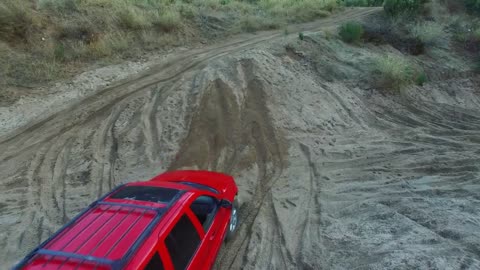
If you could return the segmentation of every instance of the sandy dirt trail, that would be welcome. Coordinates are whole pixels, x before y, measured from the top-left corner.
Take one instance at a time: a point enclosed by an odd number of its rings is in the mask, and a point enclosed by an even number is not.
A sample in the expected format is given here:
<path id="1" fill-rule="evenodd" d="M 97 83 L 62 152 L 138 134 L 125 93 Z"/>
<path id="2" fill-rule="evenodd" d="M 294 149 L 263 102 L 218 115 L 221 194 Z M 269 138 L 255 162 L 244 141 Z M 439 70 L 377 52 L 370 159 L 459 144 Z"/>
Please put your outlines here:
<path id="1" fill-rule="evenodd" d="M 149 178 L 165 170 L 188 167 L 221 171 L 235 175 L 240 188 L 241 224 L 238 236 L 221 250 L 216 269 L 480 269 L 480 186 L 479 182 L 480 126 L 480 95 L 470 80 L 454 83 L 459 89 L 454 97 L 445 90 L 450 85 L 445 81 L 426 92 L 417 92 L 401 99 L 390 99 L 341 83 L 328 82 L 306 64 L 277 52 L 286 38 L 282 30 L 238 37 L 226 43 L 177 55 L 137 76 L 100 91 L 60 112 L 45 116 L 0 138 L 0 248 L 0 260 L 10 266 L 96 198 L 121 183 Z M 381 10 L 374 8 L 349 10 L 318 22 L 298 26 L 297 30 L 312 32 L 337 25 L 345 20 L 362 19 Z"/>

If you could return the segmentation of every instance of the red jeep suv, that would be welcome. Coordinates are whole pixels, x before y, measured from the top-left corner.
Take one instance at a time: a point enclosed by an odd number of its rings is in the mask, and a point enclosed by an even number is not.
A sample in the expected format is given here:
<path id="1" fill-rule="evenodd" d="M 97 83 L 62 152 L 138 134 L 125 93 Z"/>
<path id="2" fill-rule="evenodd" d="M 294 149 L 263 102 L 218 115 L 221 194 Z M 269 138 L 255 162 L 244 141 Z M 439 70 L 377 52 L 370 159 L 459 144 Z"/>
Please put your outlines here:
<path id="1" fill-rule="evenodd" d="M 238 189 L 232 177 L 224 174 L 205 171 L 172 171 L 160 175 L 148 181 L 131 183 L 120 186 L 92 204 L 51 237 L 25 257 L 14 269 L 66 269 L 79 270 L 94 269 L 98 270 L 117 269 L 144 269 L 148 270 L 211 269 L 224 239 L 229 240 L 236 230 L 238 220 L 235 199 Z"/>

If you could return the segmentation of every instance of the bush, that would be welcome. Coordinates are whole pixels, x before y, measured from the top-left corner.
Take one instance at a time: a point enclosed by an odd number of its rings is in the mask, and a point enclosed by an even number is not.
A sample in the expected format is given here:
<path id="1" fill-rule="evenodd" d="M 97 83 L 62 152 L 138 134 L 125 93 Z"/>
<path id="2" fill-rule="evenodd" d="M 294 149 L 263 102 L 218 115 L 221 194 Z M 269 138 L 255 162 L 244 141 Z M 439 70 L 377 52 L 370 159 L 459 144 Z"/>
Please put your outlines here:
<path id="1" fill-rule="evenodd" d="M 381 57 L 375 60 L 374 69 L 375 72 L 380 75 L 379 80 L 379 86 L 385 89 L 399 90 L 404 87 L 410 85 L 414 84 L 421 85 L 427 81 L 427 77 L 423 70 L 413 65 L 406 59 L 402 57 L 398 56 L 390 55 L 386 55 L 388 56 Z"/>
<path id="2" fill-rule="evenodd" d="M 99 39 L 92 43 L 88 44 L 89 53 L 94 57 L 109 57 L 123 52 L 129 49 L 130 41 L 130 36 L 120 33 L 110 33 L 100 37 Z"/>
<path id="3" fill-rule="evenodd" d="M 464 11 L 464 4 L 462 1 L 458 0 L 441 0 L 441 2 L 447 9 L 449 13 L 458 13 L 462 11 Z"/>
<path id="4" fill-rule="evenodd" d="M 22 85 L 30 85 L 45 82 L 62 76 L 64 72 L 58 62 L 53 58 L 39 57 L 30 57 L 21 54 L 17 54 L 12 50 L 9 55 L 0 59 L 0 75 L 4 74 L 6 78 L 5 82 L 7 82 Z"/>
<path id="5" fill-rule="evenodd" d="M 423 86 L 428 80 L 427 76 L 425 72 L 422 71 L 420 72 L 416 75 L 415 83 L 420 86 Z"/>
<path id="6" fill-rule="evenodd" d="M 162 13 L 156 13 L 154 16 L 153 25 L 158 28 L 162 30 L 167 32 L 179 28 L 182 22 L 182 21 L 180 13 L 174 10 L 166 10 Z"/>
<path id="7" fill-rule="evenodd" d="M 464 3 L 466 8 L 468 12 L 475 13 L 480 13 L 480 0 L 464 0 Z"/>
<path id="8" fill-rule="evenodd" d="M 16 39 L 20 39 L 24 40 L 27 38 L 27 34 L 30 28 L 32 28 L 34 21 L 30 10 L 21 1 L 11 0 L 7 0 L 7 1 L 0 3 L 0 38 L 10 41 Z"/>
<path id="9" fill-rule="evenodd" d="M 367 42 L 371 42 L 377 44 L 389 44 L 401 52 L 413 55 L 419 55 L 424 53 L 425 49 L 425 43 L 417 37 L 412 36 L 405 27 L 407 23 L 401 22 L 399 23 L 384 16 L 380 16 L 370 20 L 363 25 L 364 29 L 363 40 Z"/>
<path id="10" fill-rule="evenodd" d="M 272 16 L 276 18 L 285 18 L 289 22 L 304 22 L 314 20 L 314 19 L 327 16 L 329 11 L 332 11 L 339 7 L 339 3 L 335 0 L 299 0 L 295 1 L 275 0 L 261 0 L 258 4 Z"/>
<path id="11" fill-rule="evenodd" d="M 247 32 L 253 32 L 261 30 L 267 30 L 278 29 L 281 25 L 280 23 L 271 19 L 266 18 L 262 17 L 249 15 L 249 16 L 242 17 L 239 22 L 239 26 L 242 31 Z"/>
<path id="12" fill-rule="evenodd" d="M 179 11 L 182 17 L 189 19 L 191 19 L 196 18 L 194 17 L 198 15 L 197 14 L 198 10 L 191 5 L 186 4 L 183 4 L 179 5 Z"/>
<path id="13" fill-rule="evenodd" d="M 384 0 L 344 0 L 345 7 L 346 6 L 358 6 L 363 7 L 378 6 L 382 6 Z"/>
<path id="14" fill-rule="evenodd" d="M 78 10 L 75 0 L 39 0 L 38 3 L 39 7 L 43 9 L 48 9 L 61 12 L 73 12 Z"/>
<path id="15" fill-rule="evenodd" d="M 127 29 L 135 30 L 144 29 L 149 27 L 152 25 L 148 18 L 143 10 L 137 10 L 136 8 L 130 7 L 125 7 L 117 12 L 117 17 L 121 26 Z"/>
<path id="16" fill-rule="evenodd" d="M 414 37 L 417 38 L 426 44 L 435 44 L 439 42 L 440 40 L 445 34 L 443 30 L 442 26 L 437 23 L 433 22 L 425 22 L 421 23 L 417 23 L 411 28 L 411 32 Z"/>
<path id="17" fill-rule="evenodd" d="M 298 37 L 300 38 L 298 39 L 303 41 L 305 37 L 303 32 L 300 32 Z"/>
<path id="18" fill-rule="evenodd" d="M 393 16 L 405 14 L 410 15 L 414 15 L 419 13 L 423 11 L 423 7 L 427 0 L 385 0 L 384 5 L 384 9 L 386 13 Z"/>
<path id="19" fill-rule="evenodd" d="M 480 40 L 480 27 L 479 27 L 473 31 L 473 37 L 474 37 L 479 40 Z"/>
<path id="20" fill-rule="evenodd" d="M 339 35 L 344 42 L 351 43 L 359 41 L 362 37 L 364 33 L 364 30 L 362 25 L 356 22 L 348 22 L 344 24 L 340 27 Z"/>
<path id="21" fill-rule="evenodd" d="M 458 25 L 454 27 L 455 32 L 453 38 L 462 49 L 474 55 L 480 52 L 480 26 L 476 30 L 472 24 L 468 24 L 466 25 Z"/>

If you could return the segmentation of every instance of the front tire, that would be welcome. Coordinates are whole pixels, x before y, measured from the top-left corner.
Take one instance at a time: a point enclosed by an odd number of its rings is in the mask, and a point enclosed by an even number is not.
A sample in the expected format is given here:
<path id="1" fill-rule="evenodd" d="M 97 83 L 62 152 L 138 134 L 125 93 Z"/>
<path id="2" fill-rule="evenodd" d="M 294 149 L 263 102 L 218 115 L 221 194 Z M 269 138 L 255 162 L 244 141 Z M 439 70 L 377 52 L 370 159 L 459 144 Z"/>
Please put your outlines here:
<path id="1" fill-rule="evenodd" d="M 230 220 L 228 226 L 226 235 L 225 240 L 227 242 L 231 241 L 234 237 L 238 228 L 239 223 L 238 212 L 239 207 L 238 206 L 238 201 L 235 199 L 232 206 L 232 210 Z"/>

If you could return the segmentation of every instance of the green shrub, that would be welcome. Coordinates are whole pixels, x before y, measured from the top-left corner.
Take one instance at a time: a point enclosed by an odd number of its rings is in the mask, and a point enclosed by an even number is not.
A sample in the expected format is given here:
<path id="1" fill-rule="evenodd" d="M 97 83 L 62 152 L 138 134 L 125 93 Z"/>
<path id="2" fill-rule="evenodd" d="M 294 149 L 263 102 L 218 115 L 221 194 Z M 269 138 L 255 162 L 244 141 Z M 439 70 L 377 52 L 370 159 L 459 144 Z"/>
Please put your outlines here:
<path id="1" fill-rule="evenodd" d="M 59 43 L 55 45 L 54 50 L 54 59 L 60 61 L 64 61 L 65 59 L 65 48 L 64 44 L 60 43 Z"/>
<path id="2" fill-rule="evenodd" d="M 480 13 L 480 0 L 464 0 L 464 3 L 466 8 L 468 12 L 475 13 Z"/>
<path id="3" fill-rule="evenodd" d="M 166 10 L 162 12 L 164 13 L 156 13 L 153 20 L 153 25 L 160 29 L 164 31 L 171 31 L 175 29 L 180 28 L 182 21 L 180 13 L 174 10 Z"/>
<path id="4" fill-rule="evenodd" d="M 127 29 L 135 30 L 144 29 L 150 27 L 151 27 L 151 23 L 148 18 L 146 14 L 143 10 L 139 10 L 133 7 L 125 7 L 117 12 L 117 17 L 121 26 Z"/>
<path id="5" fill-rule="evenodd" d="M 261 30 L 267 30 L 278 29 L 281 25 L 279 22 L 271 19 L 262 17 L 249 15 L 250 16 L 245 16 L 240 19 L 239 24 L 240 29 L 245 32 L 253 32 Z"/>
<path id="6" fill-rule="evenodd" d="M 479 40 L 480 40 L 480 27 L 478 27 L 478 28 L 474 30 L 472 36 L 473 34 L 473 37 Z"/>
<path id="7" fill-rule="evenodd" d="M 417 38 L 426 44 L 435 44 L 439 42 L 442 37 L 444 37 L 445 34 L 441 25 L 435 22 L 424 22 L 422 23 L 418 23 L 414 25 L 413 26 L 410 31 L 415 38 Z"/>
<path id="8" fill-rule="evenodd" d="M 189 19 L 191 19 L 195 18 L 196 15 L 197 17 L 197 9 L 196 9 L 191 5 L 186 4 L 182 4 L 180 5 L 179 6 L 179 11 L 182 17 Z"/>
<path id="9" fill-rule="evenodd" d="M 0 38 L 8 40 L 15 39 L 27 39 L 27 33 L 34 23 L 33 16 L 29 8 L 21 1 L 11 0 L 7 0 L 7 1 L 0 3 Z"/>
<path id="10" fill-rule="evenodd" d="M 343 1 L 346 7 L 347 6 L 358 6 L 362 7 L 377 6 L 382 6 L 384 0 L 345 0 Z"/>
<path id="11" fill-rule="evenodd" d="M 441 0 L 440 3 L 444 5 L 449 13 L 458 13 L 462 11 L 464 11 L 464 4 L 462 1 L 458 0 Z"/>
<path id="12" fill-rule="evenodd" d="M 427 76 L 425 72 L 422 71 L 417 74 L 415 79 L 415 83 L 420 86 L 423 86 L 428 80 Z"/>
<path id="13" fill-rule="evenodd" d="M 61 12 L 73 12 L 78 10 L 78 8 L 75 0 L 38 0 L 38 4 L 41 9 L 48 9 Z"/>
<path id="14" fill-rule="evenodd" d="M 375 59 L 374 68 L 375 72 L 380 75 L 379 80 L 379 86 L 385 89 L 399 90 L 404 87 L 412 84 L 423 85 L 427 81 L 427 77 L 422 69 L 410 63 L 406 58 L 392 55 L 388 55 Z"/>
<path id="15" fill-rule="evenodd" d="M 297 0 L 293 1 L 289 0 L 262 0 L 258 2 L 259 7 L 265 10 L 271 16 L 275 18 L 283 18 L 289 22 L 304 22 L 313 20 L 317 18 L 324 17 L 328 15 L 330 11 L 337 9 L 340 3 L 335 0 Z"/>
<path id="16" fill-rule="evenodd" d="M 123 52 L 130 48 L 131 40 L 130 36 L 120 32 L 112 32 L 114 33 L 109 33 L 101 37 L 94 42 L 88 45 L 89 52 L 92 57 L 107 57 L 114 56 Z"/>
<path id="17" fill-rule="evenodd" d="M 340 27 L 339 35 L 344 42 L 351 43 L 359 41 L 362 37 L 364 33 L 364 30 L 362 25 L 356 22 L 348 22 L 344 24 Z"/>
<path id="18" fill-rule="evenodd" d="M 394 16 L 404 14 L 413 15 L 422 12 L 424 4 L 428 1 L 426 0 L 385 0 L 384 5 L 384 9 L 387 14 Z"/>
<path id="19" fill-rule="evenodd" d="M 0 67 L 5 69 L 5 75 L 8 81 L 23 85 L 29 85 L 32 83 L 42 83 L 62 76 L 64 72 L 58 62 L 51 58 L 39 57 L 30 57 L 23 55 L 12 53 L 14 54 L 8 56 L 6 63 L 0 62 Z"/>

